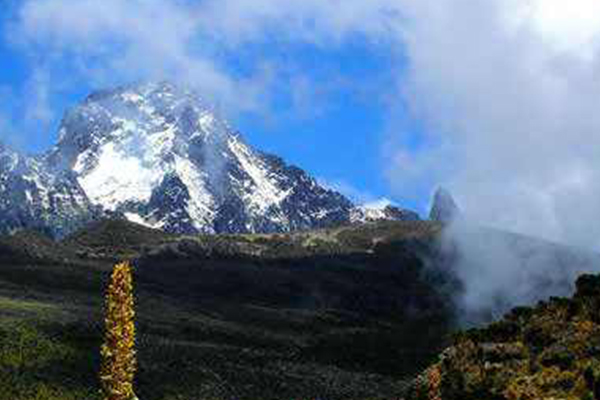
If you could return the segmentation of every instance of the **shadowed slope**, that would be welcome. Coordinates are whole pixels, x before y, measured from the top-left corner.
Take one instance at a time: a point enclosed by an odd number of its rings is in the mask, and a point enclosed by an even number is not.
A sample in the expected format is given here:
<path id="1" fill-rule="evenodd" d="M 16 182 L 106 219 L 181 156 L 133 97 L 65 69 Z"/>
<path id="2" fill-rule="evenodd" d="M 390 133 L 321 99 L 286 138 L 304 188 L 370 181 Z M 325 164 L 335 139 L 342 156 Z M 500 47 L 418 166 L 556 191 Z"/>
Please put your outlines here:
<path id="1" fill-rule="evenodd" d="M 13 329 L 14 320 L 25 321 L 39 335 L 56 341 L 58 346 L 53 354 L 47 364 L 22 367 L 24 374 L 17 374 L 0 360 L 0 391 L 8 375 L 21 394 L 41 383 L 60 387 L 68 399 L 97 386 L 98 349 L 101 338 L 103 293 L 112 265 L 111 256 L 133 257 L 139 356 L 138 395 L 145 400 L 162 400 L 208 398 L 230 399 L 351 398 L 398 398 L 413 374 L 432 362 L 439 351 L 448 344 L 455 319 L 454 298 L 462 289 L 454 274 L 456 255 L 440 247 L 442 225 L 429 222 L 387 222 L 287 234 L 257 235 L 172 236 L 125 221 L 106 221 L 90 226 L 60 243 L 45 241 L 43 248 L 62 254 L 61 245 L 76 255 L 72 263 L 45 264 L 32 258 L 23 263 L 9 257 L 0 261 L 0 299 L 6 299 L 0 313 L 0 327 L 20 337 Z M 543 244 L 545 251 L 563 251 L 559 245 Z M 516 238 L 517 242 L 541 243 L 531 238 Z M 74 353 L 61 353 L 64 345 Z M 19 243 L 8 248 L 18 251 Z M 10 339 L 9 348 L 19 340 Z"/>

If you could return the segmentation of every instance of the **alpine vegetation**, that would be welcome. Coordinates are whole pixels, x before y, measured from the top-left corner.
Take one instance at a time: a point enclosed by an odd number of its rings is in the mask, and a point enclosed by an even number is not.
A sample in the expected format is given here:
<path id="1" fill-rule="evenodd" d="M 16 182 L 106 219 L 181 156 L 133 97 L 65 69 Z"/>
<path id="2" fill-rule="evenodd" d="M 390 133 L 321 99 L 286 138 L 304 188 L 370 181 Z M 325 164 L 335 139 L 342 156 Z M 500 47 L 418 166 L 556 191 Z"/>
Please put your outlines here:
<path id="1" fill-rule="evenodd" d="M 136 369 L 136 353 L 134 349 L 135 342 L 134 305 L 131 268 L 129 263 L 125 262 L 116 265 L 113 270 L 105 301 L 105 337 L 101 350 L 102 362 L 100 376 L 101 390 L 105 400 L 133 400 L 138 398 L 134 395 L 133 382 Z"/>

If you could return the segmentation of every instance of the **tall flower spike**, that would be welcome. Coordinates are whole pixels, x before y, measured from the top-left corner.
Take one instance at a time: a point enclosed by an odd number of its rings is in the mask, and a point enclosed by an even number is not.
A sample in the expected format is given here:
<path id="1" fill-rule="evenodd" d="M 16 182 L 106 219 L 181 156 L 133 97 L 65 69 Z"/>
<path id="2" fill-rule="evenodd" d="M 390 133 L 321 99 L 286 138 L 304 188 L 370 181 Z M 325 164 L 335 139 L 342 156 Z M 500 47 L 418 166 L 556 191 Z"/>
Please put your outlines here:
<path id="1" fill-rule="evenodd" d="M 105 331 L 104 342 L 101 348 L 102 361 L 100 375 L 101 390 L 105 400 L 137 400 L 133 388 L 133 382 L 136 369 L 134 310 L 134 302 L 131 267 L 127 261 L 116 265 L 113 269 L 110 282 L 105 299 Z"/>

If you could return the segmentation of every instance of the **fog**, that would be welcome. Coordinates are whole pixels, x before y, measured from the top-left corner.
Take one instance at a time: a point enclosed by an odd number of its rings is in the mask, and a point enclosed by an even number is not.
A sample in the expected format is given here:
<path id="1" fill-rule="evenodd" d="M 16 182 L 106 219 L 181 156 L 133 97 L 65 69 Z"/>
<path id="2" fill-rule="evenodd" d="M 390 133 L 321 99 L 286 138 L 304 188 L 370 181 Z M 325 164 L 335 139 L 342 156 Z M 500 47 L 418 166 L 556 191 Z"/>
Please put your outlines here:
<path id="1" fill-rule="evenodd" d="M 573 294 L 575 280 L 582 273 L 597 271 L 600 264 L 600 255 L 583 249 L 563 245 L 484 226 L 461 219 L 457 219 L 446 228 L 441 238 L 441 246 L 448 264 L 441 266 L 453 270 L 462 286 L 456 298 L 459 322 L 463 325 L 474 325 L 500 318 L 504 314 L 516 306 L 530 306 L 554 296 L 569 296 Z"/>

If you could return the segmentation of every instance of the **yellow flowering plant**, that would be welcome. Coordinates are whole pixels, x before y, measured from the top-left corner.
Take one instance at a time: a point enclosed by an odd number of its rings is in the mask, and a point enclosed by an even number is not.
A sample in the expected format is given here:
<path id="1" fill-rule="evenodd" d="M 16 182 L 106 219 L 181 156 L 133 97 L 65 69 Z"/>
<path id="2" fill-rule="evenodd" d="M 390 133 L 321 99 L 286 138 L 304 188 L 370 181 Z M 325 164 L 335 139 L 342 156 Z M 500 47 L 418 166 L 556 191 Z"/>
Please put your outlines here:
<path id="1" fill-rule="evenodd" d="M 136 367 L 134 311 L 134 304 L 131 265 L 127 262 L 116 264 L 113 270 L 105 300 L 105 331 L 104 342 L 101 348 L 102 361 L 100 375 L 101 392 L 105 400 L 133 400 L 137 399 L 134 392 L 133 383 Z"/>

